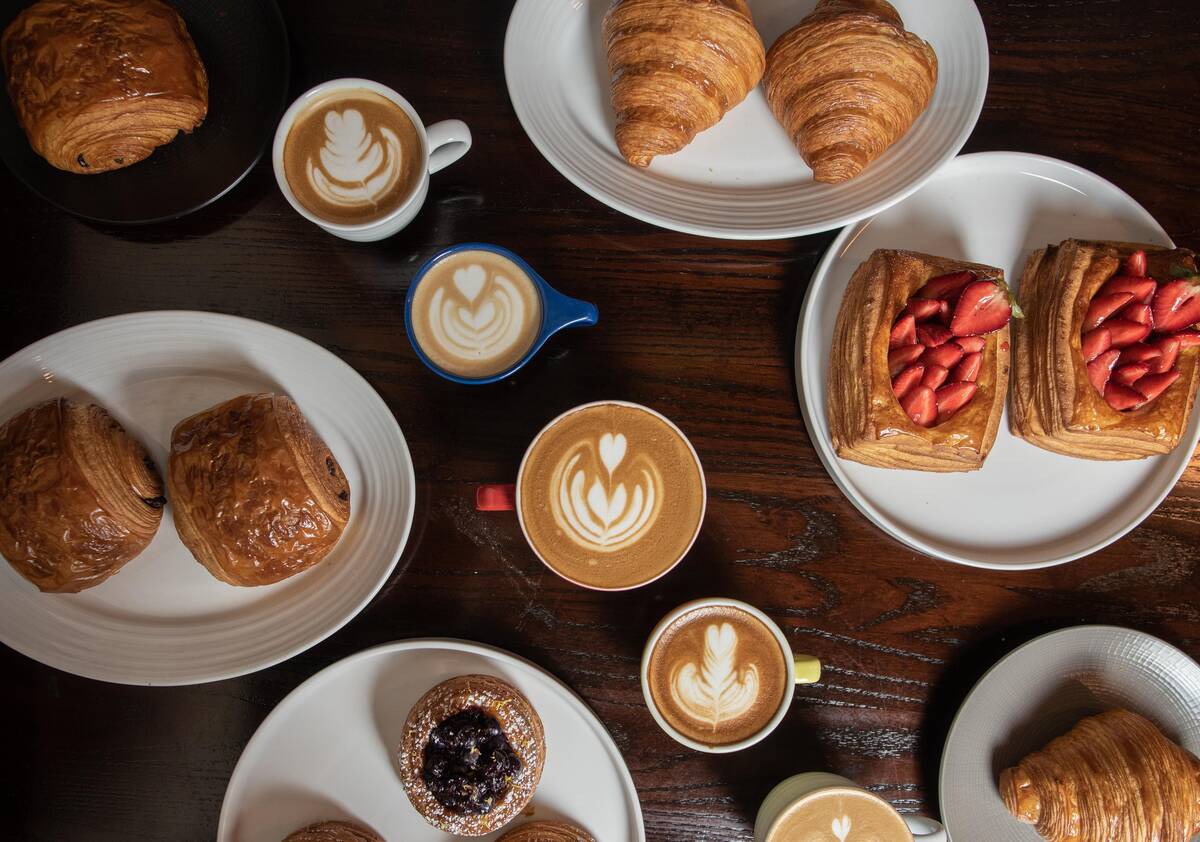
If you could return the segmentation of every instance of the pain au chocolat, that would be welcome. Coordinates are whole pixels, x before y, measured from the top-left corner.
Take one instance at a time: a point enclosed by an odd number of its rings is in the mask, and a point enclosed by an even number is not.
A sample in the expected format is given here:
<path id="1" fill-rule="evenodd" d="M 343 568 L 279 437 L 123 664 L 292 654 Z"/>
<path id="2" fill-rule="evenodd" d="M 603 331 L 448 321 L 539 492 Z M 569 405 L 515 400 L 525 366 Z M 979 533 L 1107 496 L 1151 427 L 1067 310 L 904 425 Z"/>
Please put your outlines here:
<path id="1" fill-rule="evenodd" d="M 132 165 L 149 156 L 154 149 L 173 140 L 179 131 L 189 132 L 204 120 L 208 106 L 208 81 L 204 66 L 182 19 L 170 6 L 158 0 L 40 0 L 22 11 L 4 31 L 0 44 L 8 89 L 17 117 L 35 151 L 56 168 L 75 173 L 99 173 Z"/>
<path id="2" fill-rule="evenodd" d="M 1014 381 L 1010 411 L 1011 432 L 1039 447 L 1070 456 L 1102 460 L 1130 460 L 1165 453 L 1175 448 L 1186 430 L 1200 380 L 1200 284 L 1194 251 L 1142 244 L 1101 241 L 1070 240 L 1036 251 L 1029 259 L 1018 291 L 1026 317 L 1017 329 L 1014 342 Z"/>
<path id="3" fill-rule="evenodd" d="M 1007 392 L 1009 361 L 1009 321 L 1012 311 L 1001 268 L 902 250 L 877 250 L 856 270 L 847 287 L 835 325 L 827 390 L 827 415 L 833 444 L 838 456 L 872 466 L 941 472 L 970 471 L 981 467 L 995 440 Z"/>
<path id="4" fill-rule="evenodd" d="M 239 396 L 183 420 L 173 429 L 168 474 L 168 486 L 178 535 L 200 563 L 219 580 L 238 586 L 266 585 L 285 579 L 318 563 L 335 547 L 350 517 L 350 486 L 336 459 L 290 397 L 269 393 Z"/>

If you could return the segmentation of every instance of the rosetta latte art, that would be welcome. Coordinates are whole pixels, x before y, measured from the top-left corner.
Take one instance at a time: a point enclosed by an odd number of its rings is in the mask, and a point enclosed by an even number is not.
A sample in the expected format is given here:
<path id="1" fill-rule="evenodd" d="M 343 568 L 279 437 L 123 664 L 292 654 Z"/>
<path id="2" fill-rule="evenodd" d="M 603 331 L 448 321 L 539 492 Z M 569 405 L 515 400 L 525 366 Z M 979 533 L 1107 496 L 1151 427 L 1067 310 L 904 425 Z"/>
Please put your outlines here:
<path id="1" fill-rule="evenodd" d="M 705 631 L 702 663 L 698 667 L 693 660 L 677 667 L 672 676 L 671 685 L 672 697 L 678 708 L 694 719 L 710 726 L 715 733 L 721 722 L 735 719 L 750 710 L 757 698 L 760 686 L 758 668 L 752 663 L 740 668 L 737 659 L 738 634 L 730 623 L 710 624 Z"/>
<path id="2" fill-rule="evenodd" d="M 377 205 L 396 185 L 403 173 L 401 140 L 391 128 L 384 126 L 373 129 L 369 128 L 361 112 L 352 107 L 341 112 L 331 108 L 325 115 L 324 122 L 326 139 L 315 160 L 311 156 L 307 162 L 306 171 L 310 185 L 321 199 L 333 206 L 350 208 Z"/>
<path id="3" fill-rule="evenodd" d="M 527 318 L 525 301 L 513 281 L 502 273 L 493 273 L 489 283 L 488 272 L 478 263 L 454 271 L 452 289 L 449 285 L 436 290 L 429 301 L 428 314 L 429 327 L 441 350 L 449 355 L 465 361 L 475 362 L 497 358 L 509 353 L 524 337 Z"/>

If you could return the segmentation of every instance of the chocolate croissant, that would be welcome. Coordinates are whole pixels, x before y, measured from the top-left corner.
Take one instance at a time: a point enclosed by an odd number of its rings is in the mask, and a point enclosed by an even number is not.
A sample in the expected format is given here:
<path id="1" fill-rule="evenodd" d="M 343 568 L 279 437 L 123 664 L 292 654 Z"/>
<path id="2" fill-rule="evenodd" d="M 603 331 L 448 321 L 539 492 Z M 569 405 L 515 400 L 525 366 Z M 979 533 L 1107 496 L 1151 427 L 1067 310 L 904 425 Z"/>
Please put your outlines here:
<path id="1" fill-rule="evenodd" d="M 340 821 L 322 821 L 292 832 L 282 842 L 383 842 L 382 838 L 374 832 L 356 824 Z"/>
<path id="2" fill-rule="evenodd" d="M 928 105 L 937 82 L 938 62 L 931 45 L 906 30 L 901 17 L 886 0 L 821 0 L 812 13 L 777 39 L 767 54 L 764 86 L 768 103 L 819 182 L 839 183 L 854 177 L 904 135 Z"/>
<path id="3" fill-rule="evenodd" d="M 146 548 L 158 529 L 165 501 L 161 481 L 145 450 L 101 407 L 57 398 L 19 413 L 0 427 L 0 552 L 21 575 L 45 592 L 73 593 L 100 584 Z"/>
<path id="4" fill-rule="evenodd" d="M 175 137 L 179 131 L 190 132 L 206 118 L 209 86 L 204 66 L 181 18 L 171 7 L 158 0 L 40 0 L 22 11 L 4 31 L 0 44 L 10 97 L 19 121 L 35 151 L 58 169 L 79 173 L 99 173 L 135 164 Z"/>
<path id="5" fill-rule="evenodd" d="M 759 83 L 764 70 L 764 45 L 754 26 L 745 0 L 615 0 L 605 17 L 601 28 L 612 80 L 612 104 L 617 116 L 616 141 L 621 154 L 631 164 L 644 168 L 657 156 L 672 154 L 684 148 L 700 132 L 714 125 Z"/>
<path id="6" fill-rule="evenodd" d="M 264 585 L 280 581 L 317 564 L 335 547 L 350 517 L 350 486 L 336 459 L 290 398 L 273 394 L 239 396 L 179 422 L 172 433 L 168 486 L 178 535 L 199 562 L 221 581 L 240 586 Z"/>
<path id="7" fill-rule="evenodd" d="M 1038 833 L 1050 842 L 1189 842 L 1200 829 L 1200 760 L 1166 738 L 1151 722 L 1133 712 L 1118 709 L 1081 720 L 1071 731 L 1000 774 L 999 791 L 1007 809 L 1021 821 L 1035 826 Z"/>

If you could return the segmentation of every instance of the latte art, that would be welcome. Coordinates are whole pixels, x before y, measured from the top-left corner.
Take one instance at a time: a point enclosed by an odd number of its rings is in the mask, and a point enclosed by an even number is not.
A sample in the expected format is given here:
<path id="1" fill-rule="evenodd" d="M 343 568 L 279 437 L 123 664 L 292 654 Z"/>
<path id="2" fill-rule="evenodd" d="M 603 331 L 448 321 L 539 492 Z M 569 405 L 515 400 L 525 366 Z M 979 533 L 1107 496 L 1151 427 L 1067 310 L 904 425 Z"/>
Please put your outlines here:
<path id="1" fill-rule="evenodd" d="M 736 718 L 746 713 L 756 701 L 759 688 L 758 667 L 752 663 L 742 667 L 737 660 L 738 635 L 733 626 L 727 623 L 709 625 L 706 630 L 703 660 L 699 668 L 694 661 L 689 661 L 676 669 L 671 680 L 672 698 L 682 711 L 696 720 L 711 726 L 714 733 L 723 721 Z"/>
<path id="2" fill-rule="evenodd" d="M 621 433 L 604 432 L 596 442 L 584 442 L 566 454 L 561 468 L 556 472 L 558 493 L 555 514 L 556 522 L 570 538 L 585 548 L 607 553 L 619 550 L 637 541 L 653 525 L 663 493 L 661 477 L 651 458 L 643 453 L 628 454 L 628 439 Z M 587 466 L 598 461 L 603 468 L 603 473 L 590 472 Z"/>
<path id="3" fill-rule="evenodd" d="M 913 842 L 913 836 L 901 816 L 885 801 L 872 793 L 849 786 L 833 786 L 820 789 L 803 796 L 784 810 L 774 822 L 766 836 L 766 842 Z"/>
<path id="4" fill-rule="evenodd" d="M 325 115 L 326 142 L 316 156 L 308 159 L 306 170 L 310 186 L 328 204 L 352 208 L 368 205 L 375 207 L 395 186 L 401 176 L 403 151 L 397 134 L 386 126 L 369 127 L 360 111 L 351 107 L 342 112 L 331 108 Z"/>

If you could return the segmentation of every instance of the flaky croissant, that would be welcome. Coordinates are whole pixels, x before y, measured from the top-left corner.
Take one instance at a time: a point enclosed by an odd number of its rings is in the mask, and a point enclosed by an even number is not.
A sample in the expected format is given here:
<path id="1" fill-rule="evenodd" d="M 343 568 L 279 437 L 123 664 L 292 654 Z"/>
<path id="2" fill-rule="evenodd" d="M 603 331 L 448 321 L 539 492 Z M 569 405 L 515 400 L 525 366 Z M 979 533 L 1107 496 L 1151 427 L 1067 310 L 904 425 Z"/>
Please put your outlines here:
<path id="1" fill-rule="evenodd" d="M 145 450 L 101 407 L 57 398 L 21 412 L 0 427 L 0 552 L 21 575 L 45 592 L 73 593 L 99 584 L 140 553 L 153 538 L 160 524 L 164 502 L 162 483 Z"/>
<path id="2" fill-rule="evenodd" d="M 622 156 L 633 165 L 647 167 L 655 156 L 676 153 L 692 141 L 696 134 L 714 125 L 758 84 L 764 71 L 765 49 L 744 0 L 615 0 L 603 20 L 602 32 L 612 79 L 612 104 L 617 116 L 616 141 Z"/>
<path id="3" fill-rule="evenodd" d="M 322 821 L 292 832 L 282 842 L 383 842 L 382 838 L 372 831 L 359 825 L 341 821 Z"/>
<path id="4" fill-rule="evenodd" d="M 1081 720 L 1071 731 L 1002 773 L 998 785 L 1005 805 L 1019 820 L 1032 825 L 1049 842 L 1189 842 L 1200 829 L 1200 760 L 1166 738 L 1151 722 L 1132 712 L 1118 709 Z"/>
<path id="5" fill-rule="evenodd" d="M 764 82 L 768 103 L 819 182 L 838 183 L 853 178 L 905 134 L 928 105 L 937 82 L 938 62 L 931 45 L 906 30 L 897 12 L 886 0 L 821 0 L 811 14 L 777 39 L 768 52 Z"/>
<path id="6" fill-rule="evenodd" d="M 239 396 L 179 422 L 172 433 L 168 480 L 175 524 L 182 542 L 215 577 L 233 585 L 252 586 L 277 582 L 315 565 L 331 551 L 340 538 L 350 516 L 350 486 L 337 461 L 289 397 L 272 394 Z"/>
<path id="7" fill-rule="evenodd" d="M 575 825 L 554 821 L 539 821 L 525 824 L 504 834 L 497 842 L 595 842 L 594 838 L 588 833 Z"/>

